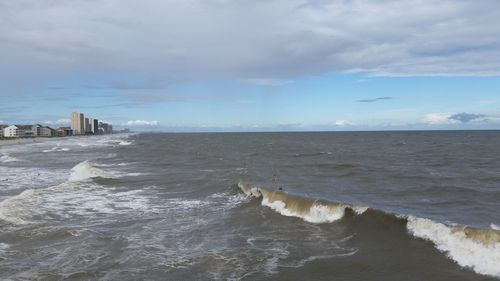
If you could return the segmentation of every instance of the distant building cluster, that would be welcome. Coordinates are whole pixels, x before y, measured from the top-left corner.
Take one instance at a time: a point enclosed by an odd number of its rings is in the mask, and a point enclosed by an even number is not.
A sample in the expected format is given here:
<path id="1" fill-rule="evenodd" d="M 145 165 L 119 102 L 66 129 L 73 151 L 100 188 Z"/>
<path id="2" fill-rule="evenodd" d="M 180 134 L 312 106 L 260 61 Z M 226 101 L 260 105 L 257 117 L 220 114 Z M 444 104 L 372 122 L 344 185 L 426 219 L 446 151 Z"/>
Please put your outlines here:
<path id="1" fill-rule="evenodd" d="M 63 137 L 77 135 L 90 135 L 109 134 L 113 133 L 112 125 L 107 123 L 101 122 L 97 119 L 93 118 L 85 118 L 84 113 L 73 112 L 71 115 L 71 127 L 60 127 L 56 129 L 39 124 L 29 125 L 0 125 L 0 137 L 8 138 L 43 137 Z"/>
<path id="2" fill-rule="evenodd" d="M 73 135 L 91 135 L 106 134 L 110 134 L 113 132 L 112 125 L 107 123 L 101 122 L 97 119 L 93 118 L 86 118 L 83 113 L 75 112 L 71 112 L 71 128 Z"/>

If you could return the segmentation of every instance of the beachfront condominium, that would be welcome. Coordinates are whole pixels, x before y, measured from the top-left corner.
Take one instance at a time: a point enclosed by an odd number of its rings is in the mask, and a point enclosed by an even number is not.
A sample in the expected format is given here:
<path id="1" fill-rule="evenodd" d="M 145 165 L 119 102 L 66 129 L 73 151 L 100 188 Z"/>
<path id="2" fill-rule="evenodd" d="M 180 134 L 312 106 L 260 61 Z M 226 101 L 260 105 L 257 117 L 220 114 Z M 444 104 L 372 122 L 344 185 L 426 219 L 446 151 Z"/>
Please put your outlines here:
<path id="1" fill-rule="evenodd" d="M 73 112 L 71 114 L 71 129 L 72 129 L 74 134 L 77 135 L 85 134 L 84 119 L 84 115 L 83 113 Z"/>
<path id="2" fill-rule="evenodd" d="M 84 124 L 85 134 L 89 134 L 92 133 L 91 124 L 90 122 L 91 118 L 84 118 Z"/>
<path id="3" fill-rule="evenodd" d="M 89 118 L 90 127 L 92 135 L 93 134 L 97 134 L 99 133 L 98 126 L 98 119 L 93 118 Z"/>

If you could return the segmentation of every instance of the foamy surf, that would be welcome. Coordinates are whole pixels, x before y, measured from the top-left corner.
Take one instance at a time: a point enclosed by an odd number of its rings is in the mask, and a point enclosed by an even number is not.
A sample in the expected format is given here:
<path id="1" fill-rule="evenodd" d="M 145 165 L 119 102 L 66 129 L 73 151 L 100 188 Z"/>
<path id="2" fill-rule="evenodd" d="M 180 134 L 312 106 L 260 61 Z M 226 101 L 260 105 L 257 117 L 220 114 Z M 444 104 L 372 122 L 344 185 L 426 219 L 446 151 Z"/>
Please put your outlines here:
<path id="1" fill-rule="evenodd" d="M 437 249 L 443 252 L 461 266 L 470 268 L 480 274 L 500 277 L 500 233 L 494 230 L 480 229 L 476 229 L 464 227 L 450 227 L 440 223 L 427 219 L 410 216 L 407 219 L 407 229 L 414 236 L 431 241 L 435 245 Z"/>
<path id="2" fill-rule="evenodd" d="M 481 229 L 463 226 L 449 226 L 429 219 L 412 216 L 395 215 L 389 214 L 395 218 L 403 219 L 406 223 L 407 231 L 415 237 L 431 241 L 438 250 L 444 253 L 462 267 L 470 268 L 477 273 L 490 276 L 500 277 L 500 232 L 495 224 L 490 224 L 491 229 Z M 310 223 L 325 223 L 337 221 L 343 218 L 348 208 L 358 216 L 366 212 L 369 208 L 344 204 L 338 204 L 296 196 L 260 187 L 254 187 L 246 183 L 239 182 L 238 186 L 242 192 L 248 196 L 262 199 L 261 204 L 268 207 L 285 216 L 298 217 Z"/>
<path id="3" fill-rule="evenodd" d="M 32 222 L 31 218 L 42 215 L 46 212 L 42 206 L 42 201 L 46 198 L 48 194 L 52 194 L 74 188 L 75 183 L 68 181 L 69 182 L 64 182 L 58 185 L 52 186 L 45 188 L 31 189 L 27 189 L 16 195 L 8 198 L 0 202 L 0 220 L 9 223 L 17 225 L 27 224 Z"/>
<path id="4" fill-rule="evenodd" d="M 118 188 L 108 188 L 92 182 L 72 182 L 68 181 L 58 185 L 45 188 L 25 190 L 19 194 L 6 199 L 0 202 L 0 225 L 4 223 L 16 225 L 23 225 L 43 222 L 47 220 L 52 220 L 54 217 L 67 219 L 76 218 L 80 221 L 79 217 L 87 219 L 91 219 L 97 216 L 110 215 L 114 216 L 132 213 L 137 213 L 143 215 L 149 213 L 157 213 L 161 211 L 164 206 L 160 205 L 152 205 L 150 202 L 151 195 L 147 191 L 141 190 L 120 191 Z M 179 202 L 175 208 L 185 208 L 185 205 L 198 203 L 198 202 Z"/>
<path id="5" fill-rule="evenodd" d="M 23 205 L 24 207 L 26 201 L 30 201 L 36 199 L 37 191 L 32 189 L 28 189 L 15 196 L 6 199 L 0 202 L 0 220 L 10 223 L 19 225 L 20 224 L 26 224 L 28 221 L 24 219 L 24 211 Z"/>

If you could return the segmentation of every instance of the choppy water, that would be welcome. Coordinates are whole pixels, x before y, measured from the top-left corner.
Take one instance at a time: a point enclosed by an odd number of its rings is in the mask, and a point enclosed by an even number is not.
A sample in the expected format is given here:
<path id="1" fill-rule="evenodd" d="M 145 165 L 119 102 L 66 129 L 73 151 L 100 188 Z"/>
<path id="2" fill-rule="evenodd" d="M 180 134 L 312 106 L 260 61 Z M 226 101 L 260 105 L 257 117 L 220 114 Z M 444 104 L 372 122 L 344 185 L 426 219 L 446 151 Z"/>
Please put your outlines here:
<path id="1" fill-rule="evenodd" d="M 500 132 L 470 132 L 271 133 L 205 134 L 144 134 L 56 139 L 41 143 L 0 147 L 0 280 L 499 280 L 500 271 Z"/>

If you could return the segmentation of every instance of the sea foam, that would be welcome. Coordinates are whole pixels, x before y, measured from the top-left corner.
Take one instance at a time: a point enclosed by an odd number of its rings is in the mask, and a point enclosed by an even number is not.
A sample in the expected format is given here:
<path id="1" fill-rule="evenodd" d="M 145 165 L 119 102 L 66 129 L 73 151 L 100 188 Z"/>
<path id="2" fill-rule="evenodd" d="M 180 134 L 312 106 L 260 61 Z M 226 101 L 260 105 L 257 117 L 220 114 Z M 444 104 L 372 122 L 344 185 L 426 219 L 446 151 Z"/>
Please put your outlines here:
<path id="1" fill-rule="evenodd" d="M 410 233 L 416 237 L 422 238 L 433 242 L 437 249 L 443 252 L 461 266 L 470 268 L 478 273 L 491 276 L 500 277 L 500 240 L 497 240 L 500 235 L 493 232 L 485 237 L 481 234 L 481 230 L 472 230 L 465 228 L 450 227 L 429 219 L 408 216 L 407 228 Z"/>

